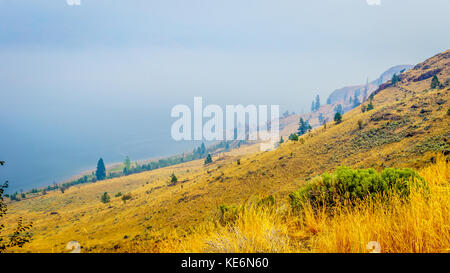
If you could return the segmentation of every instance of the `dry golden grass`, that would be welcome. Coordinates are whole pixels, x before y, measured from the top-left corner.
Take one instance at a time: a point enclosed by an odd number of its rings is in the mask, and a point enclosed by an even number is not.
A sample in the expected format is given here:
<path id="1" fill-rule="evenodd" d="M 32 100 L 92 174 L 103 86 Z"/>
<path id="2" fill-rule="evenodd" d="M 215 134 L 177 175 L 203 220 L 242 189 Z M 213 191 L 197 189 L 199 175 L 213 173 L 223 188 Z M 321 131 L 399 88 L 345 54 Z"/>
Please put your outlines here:
<path id="1" fill-rule="evenodd" d="M 236 221 L 224 226 L 217 222 L 206 223 L 202 226 L 192 230 L 189 234 L 182 234 L 172 233 L 166 237 L 164 242 L 158 244 L 158 251 L 165 252 L 241 252 L 245 253 L 266 252 L 309 252 L 368 253 L 367 244 L 371 241 L 379 242 L 382 252 L 393 253 L 413 253 L 450 252 L 450 178 L 449 165 L 443 156 L 438 156 L 437 162 L 422 169 L 419 173 L 427 182 L 430 188 L 430 192 L 426 194 L 413 188 L 408 203 L 393 193 L 389 194 L 387 203 L 377 200 L 368 199 L 361 202 L 355 207 L 339 206 L 332 217 L 324 210 L 314 212 L 310 207 L 306 206 L 303 214 L 293 214 L 286 207 L 270 208 L 253 205 L 244 205 L 244 209 L 239 213 Z M 131 251 L 146 251 L 145 246 L 137 244 Z"/>

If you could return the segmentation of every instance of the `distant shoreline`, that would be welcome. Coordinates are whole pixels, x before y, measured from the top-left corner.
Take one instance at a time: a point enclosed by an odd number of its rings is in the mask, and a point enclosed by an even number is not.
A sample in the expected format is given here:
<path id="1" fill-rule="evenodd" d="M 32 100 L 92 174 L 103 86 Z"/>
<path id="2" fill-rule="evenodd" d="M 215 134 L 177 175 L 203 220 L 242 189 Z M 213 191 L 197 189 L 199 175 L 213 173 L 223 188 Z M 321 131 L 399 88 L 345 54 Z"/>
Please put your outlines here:
<path id="1" fill-rule="evenodd" d="M 79 173 L 70 177 L 70 178 L 57 182 L 57 184 L 61 184 L 73 181 L 78 179 L 86 175 L 92 174 L 96 169 L 94 168 L 92 169 L 86 170 Z M 131 162 L 136 162 L 140 164 L 148 164 L 148 163 L 162 159 L 180 155 L 182 154 L 178 153 L 177 154 L 165 156 L 151 157 L 153 158 L 139 160 L 133 161 Z M 112 163 L 106 164 L 106 171 L 113 169 L 123 164 L 123 162 L 116 162 Z M 43 186 L 40 188 L 44 188 L 47 186 Z"/>

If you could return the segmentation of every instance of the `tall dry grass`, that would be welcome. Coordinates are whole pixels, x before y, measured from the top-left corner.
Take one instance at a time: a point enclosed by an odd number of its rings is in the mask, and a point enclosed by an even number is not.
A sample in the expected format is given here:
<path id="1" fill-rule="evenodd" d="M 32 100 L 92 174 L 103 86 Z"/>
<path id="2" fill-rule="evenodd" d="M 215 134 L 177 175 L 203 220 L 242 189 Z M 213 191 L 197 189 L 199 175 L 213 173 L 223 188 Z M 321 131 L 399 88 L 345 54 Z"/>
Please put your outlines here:
<path id="1" fill-rule="evenodd" d="M 413 187 L 407 201 L 394 193 L 389 193 L 385 198 L 369 199 L 360 202 L 355 206 L 340 205 L 334 208 L 331 216 L 328 209 L 314 210 L 309 204 L 305 205 L 302 213 L 292 213 L 288 206 L 263 207 L 248 203 L 239 211 L 235 221 L 224 225 L 217 222 L 210 222 L 200 225 L 185 233 L 173 231 L 156 242 L 142 241 L 129 251 L 190 252 L 308 252 L 368 253 L 367 244 L 372 241 L 378 242 L 383 253 L 411 253 L 450 252 L 450 176 L 448 164 L 443 156 L 438 156 L 436 162 L 420 170 L 419 174 L 426 180 L 429 186 L 429 192 Z"/>

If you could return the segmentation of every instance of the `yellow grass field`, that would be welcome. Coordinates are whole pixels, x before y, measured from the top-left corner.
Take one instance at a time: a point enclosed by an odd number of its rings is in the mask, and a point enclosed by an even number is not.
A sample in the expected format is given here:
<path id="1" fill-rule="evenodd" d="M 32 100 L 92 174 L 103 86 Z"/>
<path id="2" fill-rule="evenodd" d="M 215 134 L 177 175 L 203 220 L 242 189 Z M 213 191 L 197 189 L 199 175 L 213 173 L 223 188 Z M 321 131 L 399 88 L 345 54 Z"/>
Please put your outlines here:
<path id="1" fill-rule="evenodd" d="M 247 253 L 288 252 L 297 253 L 301 252 L 340 253 L 368 253 L 367 243 L 374 241 L 379 243 L 381 252 L 392 253 L 423 253 L 450 252 L 450 175 L 449 164 L 443 156 L 438 156 L 437 162 L 422 169 L 418 172 L 428 183 L 431 191 L 426 195 L 416 189 L 411 192 L 410 200 L 406 203 L 393 193 L 389 195 L 389 204 L 387 205 L 377 200 L 368 199 L 351 208 L 343 205 L 338 208 L 335 215 L 331 216 L 324 211 L 314 212 L 309 205 L 301 215 L 292 213 L 290 209 L 283 204 L 272 207 L 259 207 L 253 203 L 246 203 L 235 221 L 222 226 L 218 221 L 206 223 L 185 233 L 170 232 L 166 234 L 166 240 L 160 242 L 138 241 L 129 245 L 127 251 L 135 252 L 154 251 L 156 244 L 159 252 L 232 252 Z"/>

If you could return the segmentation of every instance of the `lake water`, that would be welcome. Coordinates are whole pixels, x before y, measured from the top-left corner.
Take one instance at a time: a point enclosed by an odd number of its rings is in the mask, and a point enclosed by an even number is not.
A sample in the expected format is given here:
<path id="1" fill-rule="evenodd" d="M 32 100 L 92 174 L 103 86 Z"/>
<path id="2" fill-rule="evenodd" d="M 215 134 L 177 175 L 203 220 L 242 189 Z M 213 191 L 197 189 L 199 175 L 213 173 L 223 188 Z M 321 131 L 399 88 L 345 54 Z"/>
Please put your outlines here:
<path id="1" fill-rule="evenodd" d="M 0 166 L 0 181 L 9 180 L 9 188 L 6 192 L 24 191 L 62 181 L 87 170 L 94 169 L 98 159 L 102 156 L 106 164 L 120 162 L 127 156 L 133 160 L 140 160 L 192 151 L 192 148 L 199 144 L 189 141 L 176 142 L 171 139 L 170 128 L 173 120 L 170 116 L 170 104 L 155 103 L 150 101 L 146 107 L 142 107 L 142 102 L 130 104 L 113 103 L 108 105 L 97 104 L 76 102 L 69 104 L 54 105 L 54 103 L 62 103 L 60 99 L 52 102 L 52 97 L 30 99 L 24 96 L 21 103 L 17 102 L 18 96 L 11 96 L 0 102 L 1 109 L 0 159 L 6 161 L 5 166 Z M 11 103 L 5 109 L 6 99 Z"/>

